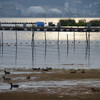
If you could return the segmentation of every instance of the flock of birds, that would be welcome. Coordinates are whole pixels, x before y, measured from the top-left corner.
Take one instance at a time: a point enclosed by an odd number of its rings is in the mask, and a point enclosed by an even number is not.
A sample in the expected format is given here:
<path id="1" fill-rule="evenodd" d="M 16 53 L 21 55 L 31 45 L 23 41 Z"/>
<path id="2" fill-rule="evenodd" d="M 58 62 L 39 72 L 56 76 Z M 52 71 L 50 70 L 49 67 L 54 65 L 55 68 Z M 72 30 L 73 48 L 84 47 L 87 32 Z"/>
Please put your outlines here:
<path id="1" fill-rule="evenodd" d="M 5 81 L 10 81 L 12 79 L 7 77 L 6 76 L 6 75 L 10 75 L 11 73 L 5 70 L 5 72 L 4 70 L 5 76 L 4 75 L 3 78 Z M 18 88 L 20 86 L 12 83 L 10 83 L 10 87 L 11 85 L 10 89 L 14 88 Z M 43 71 L 47 71 L 52 70 L 52 68 L 46 67 L 47 68 L 42 68 L 42 72 Z M 38 70 L 36 71 L 41 70 L 40 68 L 39 68 L 31 68 L 34 70 Z M 30 79 L 32 77 L 28 76 L 27 75 L 26 79 Z"/>
<path id="2" fill-rule="evenodd" d="M 10 78 L 4 77 L 8 74 L 9 74 L 11 73 L 5 70 L 5 72 L 4 70 L 5 76 L 3 76 L 3 79 L 6 80 L 12 80 Z M 10 87 L 11 85 L 10 89 L 14 88 L 18 88 L 20 86 L 12 83 L 10 83 Z M 100 90 L 96 89 L 92 87 L 91 90 L 93 92 L 100 92 Z M 42 68 L 42 72 L 43 71 L 48 71 L 53 69 L 51 68 L 47 68 L 49 67 L 45 68 L 46 69 Z M 40 68 L 31 68 L 34 70 L 41 70 Z M 69 72 L 71 73 L 76 73 L 76 70 L 72 71 Z M 85 70 L 82 70 L 81 73 L 85 73 Z M 29 77 L 25 77 L 28 79 L 30 79 L 30 76 L 27 76 Z"/>

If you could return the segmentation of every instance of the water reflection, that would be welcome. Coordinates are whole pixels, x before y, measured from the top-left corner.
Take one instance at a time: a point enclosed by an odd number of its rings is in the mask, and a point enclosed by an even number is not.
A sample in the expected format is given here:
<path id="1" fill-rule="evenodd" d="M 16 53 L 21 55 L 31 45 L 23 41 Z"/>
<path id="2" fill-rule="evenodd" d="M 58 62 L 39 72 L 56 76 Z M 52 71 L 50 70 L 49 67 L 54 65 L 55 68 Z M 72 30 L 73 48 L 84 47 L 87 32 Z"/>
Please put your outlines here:
<path id="1" fill-rule="evenodd" d="M 46 65 L 47 53 L 47 45 L 45 45 L 45 56 L 44 57 L 45 61 L 45 65 Z"/>
<path id="2" fill-rule="evenodd" d="M 59 44 L 57 45 L 58 51 L 58 64 L 60 64 L 60 48 Z"/>
<path id="3" fill-rule="evenodd" d="M 33 45 L 31 46 L 32 50 L 32 68 L 34 68 L 34 55 L 35 57 L 34 50 L 35 46 Z"/>
<path id="4" fill-rule="evenodd" d="M 15 49 L 16 47 L 15 54 L 15 65 L 17 65 L 17 50 L 18 48 L 16 43 Z"/>
<path id="5" fill-rule="evenodd" d="M 88 61 L 88 67 L 90 64 L 90 45 L 86 45 L 85 49 L 86 51 L 85 56 Z"/>
<path id="6" fill-rule="evenodd" d="M 68 59 L 69 49 L 69 44 L 67 44 L 67 57 Z"/>

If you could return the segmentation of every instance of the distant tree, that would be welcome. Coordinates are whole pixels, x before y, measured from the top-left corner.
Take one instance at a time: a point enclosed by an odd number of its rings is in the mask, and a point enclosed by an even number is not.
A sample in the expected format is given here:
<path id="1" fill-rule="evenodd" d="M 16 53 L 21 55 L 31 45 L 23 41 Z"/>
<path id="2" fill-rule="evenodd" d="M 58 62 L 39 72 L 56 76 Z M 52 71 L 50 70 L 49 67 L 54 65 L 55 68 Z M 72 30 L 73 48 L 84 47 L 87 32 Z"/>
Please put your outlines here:
<path id="1" fill-rule="evenodd" d="M 76 20 L 68 19 L 66 20 L 62 20 L 58 21 L 61 23 L 61 26 L 74 26 L 76 24 L 75 21 Z"/>
<path id="2" fill-rule="evenodd" d="M 94 20 L 90 21 L 91 25 L 92 26 L 100 26 L 100 20 Z"/>
<path id="3" fill-rule="evenodd" d="M 79 19 L 79 23 L 86 23 L 86 20 L 84 19 L 80 20 Z"/>

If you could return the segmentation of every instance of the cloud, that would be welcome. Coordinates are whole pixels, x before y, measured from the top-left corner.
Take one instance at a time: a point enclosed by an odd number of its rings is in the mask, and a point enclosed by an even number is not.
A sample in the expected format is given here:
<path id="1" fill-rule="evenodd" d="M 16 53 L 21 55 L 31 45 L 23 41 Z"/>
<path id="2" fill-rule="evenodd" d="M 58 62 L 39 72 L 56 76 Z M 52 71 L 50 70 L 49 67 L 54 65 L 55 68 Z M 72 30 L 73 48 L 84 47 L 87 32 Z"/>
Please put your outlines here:
<path id="1" fill-rule="evenodd" d="M 53 14 L 61 14 L 62 12 L 62 11 L 56 8 L 52 8 L 48 10 L 48 13 Z"/>
<path id="2" fill-rule="evenodd" d="M 28 8 L 27 13 L 30 14 L 41 14 L 42 12 L 42 14 L 46 13 L 45 9 L 40 6 L 32 6 Z"/>

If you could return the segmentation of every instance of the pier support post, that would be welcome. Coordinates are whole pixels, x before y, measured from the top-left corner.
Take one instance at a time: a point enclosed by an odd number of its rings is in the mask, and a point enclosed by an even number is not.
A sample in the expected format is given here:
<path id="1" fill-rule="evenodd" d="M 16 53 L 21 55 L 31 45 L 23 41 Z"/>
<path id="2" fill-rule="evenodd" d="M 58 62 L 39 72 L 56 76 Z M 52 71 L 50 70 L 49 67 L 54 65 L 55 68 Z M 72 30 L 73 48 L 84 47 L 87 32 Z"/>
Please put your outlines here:
<path id="1" fill-rule="evenodd" d="M 16 43 L 16 47 L 17 45 L 17 34 L 16 23 L 15 26 L 15 31 Z"/>
<path id="2" fill-rule="evenodd" d="M 74 38 L 73 36 L 74 40 L 74 47 L 75 45 L 75 31 L 73 34 Z"/>
<path id="3" fill-rule="evenodd" d="M 68 34 L 67 35 L 67 46 L 69 46 Z"/>
<path id="4" fill-rule="evenodd" d="M 3 45 L 3 32 L 1 33 L 2 37 L 2 47 Z"/>
<path id="5" fill-rule="evenodd" d="M 86 43 L 88 46 L 88 35 L 86 31 Z"/>
<path id="6" fill-rule="evenodd" d="M 59 30 L 58 32 L 58 36 L 57 45 L 59 45 Z"/>
<path id="7" fill-rule="evenodd" d="M 47 42 L 46 35 L 46 30 L 44 30 L 45 40 L 45 46 L 47 46 Z"/>
<path id="8" fill-rule="evenodd" d="M 0 35 L 0 47 L 1 45 L 1 33 Z"/>
<path id="9" fill-rule="evenodd" d="M 88 38 L 88 44 L 90 47 L 90 33 L 89 31 Z"/>
<path id="10" fill-rule="evenodd" d="M 34 35 L 35 33 L 33 25 L 32 26 L 32 40 L 31 45 L 34 46 Z"/>
<path id="11" fill-rule="evenodd" d="M 67 59 L 68 57 L 69 48 L 69 44 L 68 33 L 67 35 Z"/>

